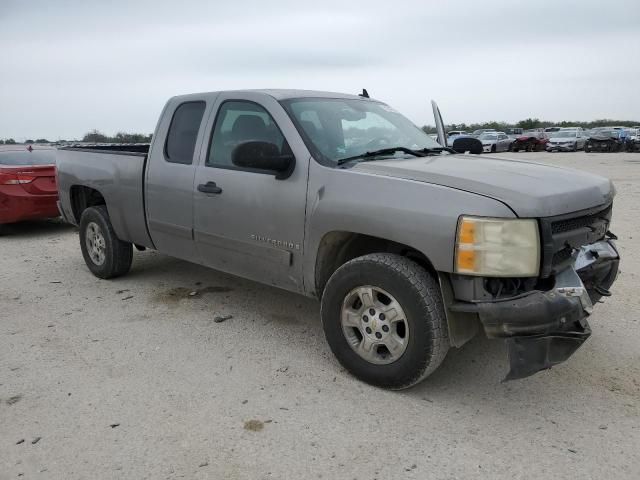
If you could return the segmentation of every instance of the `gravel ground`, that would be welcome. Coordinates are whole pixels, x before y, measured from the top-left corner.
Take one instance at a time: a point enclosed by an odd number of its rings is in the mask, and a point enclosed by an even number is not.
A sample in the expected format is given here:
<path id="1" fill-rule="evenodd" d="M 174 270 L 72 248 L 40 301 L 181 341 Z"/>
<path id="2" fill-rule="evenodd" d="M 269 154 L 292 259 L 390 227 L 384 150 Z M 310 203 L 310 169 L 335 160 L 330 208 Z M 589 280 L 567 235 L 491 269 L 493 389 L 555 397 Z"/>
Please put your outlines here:
<path id="1" fill-rule="evenodd" d="M 594 335 L 567 363 L 524 380 L 500 383 L 507 367 L 503 343 L 477 337 L 460 350 L 452 349 L 438 372 L 408 392 L 388 392 L 355 381 L 337 364 L 324 340 L 315 301 L 149 252 L 136 253 L 131 274 L 118 280 L 102 281 L 90 275 L 83 262 L 75 230 L 53 221 L 15 226 L 0 242 L 0 479 L 19 478 L 74 479 L 210 478 L 223 479 L 324 479 L 583 478 L 640 479 L 640 300 L 640 243 L 640 154 L 524 153 L 505 155 L 579 168 L 613 178 L 618 190 L 612 229 L 618 236 L 624 263 L 612 298 L 597 307 L 590 321 Z M 215 322 L 214 317 L 232 314 L 225 322 Z"/>

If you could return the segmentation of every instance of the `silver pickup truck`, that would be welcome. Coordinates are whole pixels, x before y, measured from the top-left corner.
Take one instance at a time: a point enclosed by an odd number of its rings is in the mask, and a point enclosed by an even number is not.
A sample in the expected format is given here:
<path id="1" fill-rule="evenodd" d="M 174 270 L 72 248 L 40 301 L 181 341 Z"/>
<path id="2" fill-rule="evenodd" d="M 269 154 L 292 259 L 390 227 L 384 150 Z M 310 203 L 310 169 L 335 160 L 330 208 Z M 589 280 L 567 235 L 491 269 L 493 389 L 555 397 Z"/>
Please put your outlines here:
<path id="1" fill-rule="evenodd" d="M 592 333 L 586 320 L 597 300 L 608 295 L 618 271 L 619 256 L 609 227 L 615 190 L 610 180 L 581 172 L 528 162 L 456 153 L 447 146 L 439 110 L 433 103 L 439 135 L 438 143 L 390 106 L 364 95 L 288 90 L 257 90 L 204 93 L 172 97 L 163 110 L 150 145 L 73 147 L 58 149 L 57 170 L 61 213 L 67 221 L 79 226 L 80 246 L 89 270 L 105 280 L 128 273 L 134 245 L 139 251 L 148 248 L 198 264 L 320 299 L 322 323 L 329 345 L 340 362 L 359 379 L 381 387 L 400 389 L 416 384 L 440 366 L 450 346 L 460 347 L 478 332 L 507 341 L 510 366 L 507 379 L 522 378 L 566 360 Z"/>

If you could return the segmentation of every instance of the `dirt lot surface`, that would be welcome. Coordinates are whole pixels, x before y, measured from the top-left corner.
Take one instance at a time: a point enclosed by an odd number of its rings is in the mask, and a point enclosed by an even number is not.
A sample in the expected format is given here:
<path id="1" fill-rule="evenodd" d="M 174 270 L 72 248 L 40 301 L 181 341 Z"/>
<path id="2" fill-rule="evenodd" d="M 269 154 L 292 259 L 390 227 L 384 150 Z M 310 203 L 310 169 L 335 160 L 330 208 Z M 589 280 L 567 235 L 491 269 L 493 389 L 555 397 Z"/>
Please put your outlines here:
<path id="1" fill-rule="evenodd" d="M 152 252 L 136 253 L 130 275 L 113 281 L 98 281 L 84 266 L 75 229 L 52 221 L 13 226 L 0 242 L 0 478 L 87 479 L 308 479 L 390 479 L 527 478 L 640 479 L 640 154 L 524 153 L 503 155 L 583 169 L 612 178 L 618 190 L 613 225 L 623 257 L 622 272 L 613 289 L 614 296 L 597 307 L 590 321 L 594 335 L 567 363 L 524 380 L 500 383 L 507 369 L 503 343 L 477 337 L 460 350 L 452 349 L 439 371 L 417 387 L 400 393 L 380 390 L 358 382 L 341 369 L 323 339 L 316 301 L 202 268 Z M 214 318 L 229 315 L 233 317 L 221 322 Z"/>

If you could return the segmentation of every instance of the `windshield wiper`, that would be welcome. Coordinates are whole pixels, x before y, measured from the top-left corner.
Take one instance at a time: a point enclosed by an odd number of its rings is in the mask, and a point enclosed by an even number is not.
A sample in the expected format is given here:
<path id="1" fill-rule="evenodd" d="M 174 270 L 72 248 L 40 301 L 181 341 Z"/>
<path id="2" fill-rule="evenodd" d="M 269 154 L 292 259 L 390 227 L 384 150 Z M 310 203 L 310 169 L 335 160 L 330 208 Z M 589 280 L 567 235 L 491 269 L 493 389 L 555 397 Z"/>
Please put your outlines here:
<path id="1" fill-rule="evenodd" d="M 337 162 L 337 166 L 342 165 L 348 162 L 359 159 L 367 159 L 369 158 L 387 154 L 392 154 L 396 152 L 401 152 L 409 154 L 418 157 L 422 157 L 432 152 L 440 151 L 440 149 L 430 149 L 414 150 L 404 147 L 389 147 L 391 148 L 386 148 L 372 151 L 368 151 L 361 154 L 350 157 L 339 159 Z"/>

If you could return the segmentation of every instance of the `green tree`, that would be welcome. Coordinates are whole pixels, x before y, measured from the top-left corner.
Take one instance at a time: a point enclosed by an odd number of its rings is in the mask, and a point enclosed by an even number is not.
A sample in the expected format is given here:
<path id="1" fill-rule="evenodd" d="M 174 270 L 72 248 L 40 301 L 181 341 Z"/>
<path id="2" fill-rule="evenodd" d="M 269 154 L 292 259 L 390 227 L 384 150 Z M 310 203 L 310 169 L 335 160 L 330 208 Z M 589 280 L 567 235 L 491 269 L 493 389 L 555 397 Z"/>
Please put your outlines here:
<path id="1" fill-rule="evenodd" d="M 100 143 L 105 143 L 108 141 L 108 137 L 99 131 L 95 129 L 91 131 L 84 135 L 82 140 L 83 142 Z"/>
<path id="2" fill-rule="evenodd" d="M 12 138 L 10 138 L 5 140 L 5 144 L 10 145 L 15 145 L 16 143 L 16 141 Z"/>
<path id="3" fill-rule="evenodd" d="M 526 118 L 528 119 L 517 121 L 516 127 L 522 128 L 525 129 L 530 129 L 539 128 L 543 125 L 542 124 L 539 119 L 535 118 Z"/>
<path id="4" fill-rule="evenodd" d="M 34 142 L 34 140 L 30 139 L 28 139 L 23 143 L 28 144 L 33 144 Z"/>
<path id="5" fill-rule="evenodd" d="M 35 143 L 39 144 L 44 143 L 50 143 L 47 139 L 41 138 L 40 139 L 36 139 L 35 142 Z"/>

